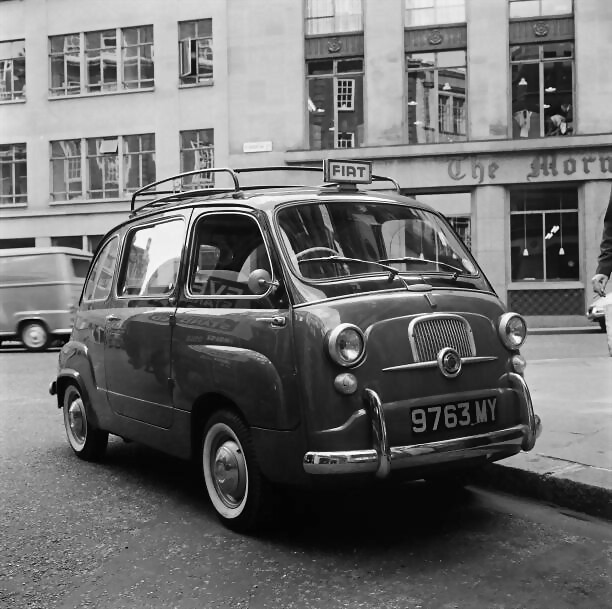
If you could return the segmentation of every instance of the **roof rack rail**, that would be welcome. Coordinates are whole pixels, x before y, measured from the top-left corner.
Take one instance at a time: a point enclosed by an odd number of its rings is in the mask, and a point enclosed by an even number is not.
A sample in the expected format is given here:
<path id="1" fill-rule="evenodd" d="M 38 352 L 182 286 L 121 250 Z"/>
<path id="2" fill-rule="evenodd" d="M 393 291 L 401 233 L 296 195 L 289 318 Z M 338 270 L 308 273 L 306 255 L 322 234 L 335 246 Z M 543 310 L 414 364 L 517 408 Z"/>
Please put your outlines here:
<path id="1" fill-rule="evenodd" d="M 206 168 L 180 173 L 148 184 L 135 191 L 132 195 L 131 199 L 130 218 L 144 210 L 155 207 L 190 196 L 203 194 L 210 195 L 225 193 L 232 193 L 234 197 L 239 198 L 242 193 L 242 188 L 248 190 L 256 188 L 266 189 L 283 187 L 281 185 L 243 186 L 239 183 L 238 174 L 273 171 L 293 171 L 322 172 L 322 166 L 304 165 L 292 165 L 288 166 L 267 166 L 238 168 L 234 169 L 225 167 L 215 168 Z M 228 173 L 233 180 L 233 188 L 214 188 L 183 190 L 157 190 L 156 187 L 162 184 L 179 180 L 179 187 L 184 177 L 201 174 L 208 174 L 211 173 Z M 400 187 L 398 182 L 392 178 L 372 174 L 372 181 L 387 181 L 392 183 L 396 191 L 400 193 Z M 137 208 L 135 206 L 137 198 L 148 195 L 161 195 Z M 322 186 L 335 186 L 341 184 L 334 182 L 329 182 Z"/>

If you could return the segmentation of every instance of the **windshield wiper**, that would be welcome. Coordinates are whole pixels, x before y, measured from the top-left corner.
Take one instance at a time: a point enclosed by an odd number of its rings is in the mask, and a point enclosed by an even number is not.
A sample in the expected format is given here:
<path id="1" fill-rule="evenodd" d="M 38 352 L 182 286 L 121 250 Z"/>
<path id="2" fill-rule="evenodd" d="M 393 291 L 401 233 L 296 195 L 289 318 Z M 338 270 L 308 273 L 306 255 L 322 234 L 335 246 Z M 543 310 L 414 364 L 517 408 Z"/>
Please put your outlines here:
<path id="1" fill-rule="evenodd" d="M 459 275 L 463 274 L 463 270 L 450 264 L 444 262 L 432 260 L 426 258 L 414 257 L 410 257 L 406 257 L 390 258 L 380 260 L 381 263 L 393 263 L 412 262 L 429 264 L 435 264 L 439 266 L 445 267 L 453 271 L 453 279 L 457 279 Z"/>
<path id="2" fill-rule="evenodd" d="M 303 263 L 318 262 L 349 263 L 353 262 L 369 264 L 380 267 L 389 272 L 389 281 L 400 274 L 400 270 L 383 263 L 385 261 L 375 261 L 334 255 L 331 256 L 311 258 L 307 258 L 297 261 L 298 265 Z"/>

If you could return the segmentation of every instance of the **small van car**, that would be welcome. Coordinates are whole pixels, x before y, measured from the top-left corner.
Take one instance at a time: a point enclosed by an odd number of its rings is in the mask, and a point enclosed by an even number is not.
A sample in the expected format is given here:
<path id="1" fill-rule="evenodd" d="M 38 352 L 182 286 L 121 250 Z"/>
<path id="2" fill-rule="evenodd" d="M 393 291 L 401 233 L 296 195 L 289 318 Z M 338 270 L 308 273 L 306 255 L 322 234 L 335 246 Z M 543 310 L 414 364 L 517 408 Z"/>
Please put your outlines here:
<path id="1" fill-rule="evenodd" d="M 56 340 L 66 341 L 70 337 L 76 308 L 92 256 L 89 252 L 77 249 L 61 247 L 36 248 L 0 249 L 0 341 L 20 340 L 28 351 L 41 351 L 46 349 Z"/>
<path id="2" fill-rule="evenodd" d="M 280 485 L 315 487 L 344 482 L 361 485 L 380 480 L 429 479 L 451 483 L 469 470 L 532 448 L 541 429 L 523 374 L 526 364 L 519 350 L 527 335 L 524 318 L 505 309 L 473 257 L 441 214 L 409 197 L 375 187 L 373 183 L 394 180 L 373 175 L 370 162 L 326 161 L 320 186 L 245 186 L 246 175 L 280 168 L 207 169 L 164 179 L 133 193 L 131 217 L 104 237 L 89 269 L 70 341 L 60 350 L 58 375 L 49 388 L 62 411 L 68 440 L 77 457 L 90 461 L 103 456 L 110 433 L 198 463 L 205 488 L 220 519 L 231 528 L 244 531 L 259 525 L 278 501 Z M 205 190 L 179 190 L 176 186 L 196 172 L 218 180 Z M 228 179 L 228 188 L 218 186 L 220 178 Z M 321 168 L 286 168 L 305 172 Z"/>

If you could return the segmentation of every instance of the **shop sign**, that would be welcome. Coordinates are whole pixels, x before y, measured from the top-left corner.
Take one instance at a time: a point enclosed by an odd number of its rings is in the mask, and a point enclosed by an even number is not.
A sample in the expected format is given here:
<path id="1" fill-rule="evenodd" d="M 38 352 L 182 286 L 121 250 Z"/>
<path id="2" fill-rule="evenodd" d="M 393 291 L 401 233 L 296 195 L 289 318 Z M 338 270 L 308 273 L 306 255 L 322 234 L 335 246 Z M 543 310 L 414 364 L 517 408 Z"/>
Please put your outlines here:
<path id="1" fill-rule="evenodd" d="M 584 179 L 612 179 L 612 151 L 592 151 L 586 150 L 580 153 L 539 153 L 530 157 L 522 155 L 518 157 L 504 157 L 498 156 L 489 160 L 482 155 L 456 157 L 449 160 L 447 166 L 448 175 L 454 182 L 470 182 L 478 185 L 484 183 L 490 184 L 526 181 L 546 181 Z"/>

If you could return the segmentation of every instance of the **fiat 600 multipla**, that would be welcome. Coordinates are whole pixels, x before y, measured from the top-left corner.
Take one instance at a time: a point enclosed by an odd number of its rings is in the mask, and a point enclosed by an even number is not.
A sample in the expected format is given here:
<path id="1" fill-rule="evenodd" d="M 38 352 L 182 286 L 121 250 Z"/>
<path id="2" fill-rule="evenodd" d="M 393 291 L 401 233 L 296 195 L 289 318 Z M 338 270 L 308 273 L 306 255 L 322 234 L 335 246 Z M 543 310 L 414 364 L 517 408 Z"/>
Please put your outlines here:
<path id="1" fill-rule="evenodd" d="M 215 168 L 182 174 L 146 186 L 132 195 L 132 216 L 105 236 L 91 262 L 70 340 L 60 351 L 58 373 L 50 389 L 62 411 L 69 444 L 78 457 L 91 461 L 103 457 L 110 433 L 198 463 L 208 495 L 222 522 L 237 530 L 249 530 L 262 522 L 279 485 L 317 486 L 321 481 L 366 484 L 374 480 L 443 479 L 532 448 L 541 430 L 524 377 L 525 361 L 519 351 L 527 335 L 524 318 L 506 310 L 470 253 L 441 214 L 426 205 L 391 191 L 400 189 L 392 179 L 372 175 L 371 163 L 326 161 L 321 186 L 245 185 L 279 167 L 238 169 Z M 312 178 L 313 168 L 293 168 Z"/>

